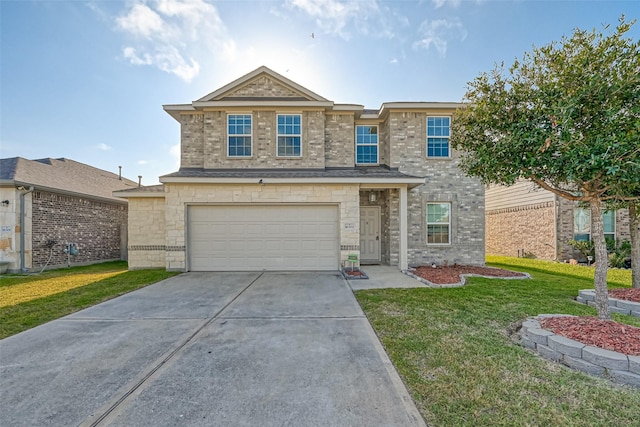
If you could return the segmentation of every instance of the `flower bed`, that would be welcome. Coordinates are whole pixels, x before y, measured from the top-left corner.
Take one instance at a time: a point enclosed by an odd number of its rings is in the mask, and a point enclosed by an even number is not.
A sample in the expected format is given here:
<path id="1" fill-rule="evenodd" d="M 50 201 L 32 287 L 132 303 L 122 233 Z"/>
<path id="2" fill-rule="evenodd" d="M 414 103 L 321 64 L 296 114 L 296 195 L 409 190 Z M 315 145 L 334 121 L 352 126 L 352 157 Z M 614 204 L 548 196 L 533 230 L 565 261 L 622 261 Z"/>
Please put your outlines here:
<path id="1" fill-rule="evenodd" d="M 475 276 L 489 278 L 514 279 L 520 279 L 531 278 L 527 273 L 516 272 L 497 268 L 489 267 L 455 265 L 451 266 L 438 266 L 434 267 L 428 266 L 421 266 L 410 269 L 404 273 L 415 278 L 432 287 L 450 287 L 463 286 L 465 283 L 465 277 Z"/>

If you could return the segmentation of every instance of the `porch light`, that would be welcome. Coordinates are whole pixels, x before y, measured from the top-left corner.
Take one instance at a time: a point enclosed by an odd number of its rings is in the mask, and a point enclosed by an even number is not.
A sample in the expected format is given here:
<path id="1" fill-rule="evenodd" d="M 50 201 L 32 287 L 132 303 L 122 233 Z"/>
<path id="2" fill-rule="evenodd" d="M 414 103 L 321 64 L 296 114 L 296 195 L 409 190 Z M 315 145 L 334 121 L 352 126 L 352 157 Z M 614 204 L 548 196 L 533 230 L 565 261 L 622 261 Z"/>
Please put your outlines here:
<path id="1" fill-rule="evenodd" d="M 371 202 L 375 202 L 377 200 L 377 196 L 375 192 L 370 192 L 369 195 L 369 201 Z"/>

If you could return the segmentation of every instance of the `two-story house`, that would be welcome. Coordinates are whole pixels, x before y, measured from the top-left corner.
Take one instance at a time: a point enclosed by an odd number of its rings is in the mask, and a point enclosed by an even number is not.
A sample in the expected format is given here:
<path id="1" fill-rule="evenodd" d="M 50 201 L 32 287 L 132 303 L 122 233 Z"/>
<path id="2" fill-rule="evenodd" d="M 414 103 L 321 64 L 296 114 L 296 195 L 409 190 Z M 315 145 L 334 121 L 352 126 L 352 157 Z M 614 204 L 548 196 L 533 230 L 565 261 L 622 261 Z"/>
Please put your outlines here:
<path id="1" fill-rule="evenodd" d="M 484 188 L 480 182 L 464 175 L 457 167 L 458 155 L 449 145 L 451 117 L 459 103 L 411 102 L 384 103 L 379 110 L 364 109 L 362 105 L 336 104 L 263 66 L 190 104 L 167 105 L 163 107 L 181 126 L 181 165 L 179 171 L 160 177 L 161 185 L 114 193 L 129 200 L 129 268 L 161 267 L 182 271 L 266 270 L 336 270 L 344 266 L 349 255 L 357 255 L 360 263 L 382 263 L 405 269 L 409 266 L 436 263 L 484 265 Z"/>

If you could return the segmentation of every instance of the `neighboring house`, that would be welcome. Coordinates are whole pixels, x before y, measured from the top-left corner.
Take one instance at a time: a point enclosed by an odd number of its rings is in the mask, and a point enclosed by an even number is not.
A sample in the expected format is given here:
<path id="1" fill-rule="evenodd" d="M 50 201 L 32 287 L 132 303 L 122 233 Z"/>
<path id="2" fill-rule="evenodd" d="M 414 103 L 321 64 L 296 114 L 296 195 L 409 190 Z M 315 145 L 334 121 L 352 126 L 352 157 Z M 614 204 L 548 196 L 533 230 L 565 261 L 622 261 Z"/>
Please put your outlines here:
<path id="1" fill-rule="evenodd" d="M 528 181 L 520 181 L 512 186 L 489 186 L 486 191 L 486 252 L 490 254 L 512 256 L 533 256 L 544 259 L 568 261 L 573 258 L 582 260 L 582 256 L 567 243 L 570 240 L 591 240 L 591 217 L 589 208 L 580 207 L 578 203 L 562 198 L 547 190 L 542 189 Z M 629 216 L 627 210 L 605 211 L 603 215 L 605 236 L 619 242 L 630 239 L 629 228 Z"/>
<path id="2" fill-rule="evenodd" d="M 335 270 L 347 265 L 348 255 L 356 255 L 360 263 L 382 263 L 405 269 L 410 265 L 431 264 L 484 264 L 484 188 L 479 181 L 465 176 L 458 168 L 458 155 L 449 145 L 451 116 L 459 103 L 411 102 L 384 103 L 379 110 L 367 110 L 360 105 L 334 103 L 263 66 L 190 104 L 164 106 L 165 111 L 181 124 L 181 163 L 179 171 L 160 177 L 161 185 L 113 193 L 129 200 L 129 268 L 161 267 L 181 271 L 254 270 Z"/>
<path id="3" fill-rule="evenodd" d="M 118 259 L 126 259 L 127 202 L 112 195 L 113 191 L 136 187 L 138 184 L 112 173 L 64 158 L 31 160 L 17 157 L 0 159 L 0 262 L 7 264 L 10 271 L 40 269 L 46 266 L 63 266 L 71 262 L 76 265 Z M 67 254 L 70 242 L 75 245 L 72 250 L 73 255 Z"/>

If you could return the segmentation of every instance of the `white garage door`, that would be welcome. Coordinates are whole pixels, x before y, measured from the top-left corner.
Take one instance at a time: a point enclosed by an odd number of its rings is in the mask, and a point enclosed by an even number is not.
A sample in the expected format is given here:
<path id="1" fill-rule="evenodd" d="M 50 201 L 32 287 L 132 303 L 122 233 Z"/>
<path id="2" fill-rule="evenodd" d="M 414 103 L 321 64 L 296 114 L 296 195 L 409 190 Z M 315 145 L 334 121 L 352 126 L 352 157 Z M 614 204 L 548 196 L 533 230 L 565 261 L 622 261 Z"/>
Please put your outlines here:
<path id="1" fill-rule="evenodd" d="M 334 205 L 227 205 L 223 206 L 189 206 L 188 211 L 188 245 L 189 267 L 190 271 L 269 270 L 337 270 L 339 250 L 338 229 L 338 207 Z"/>

